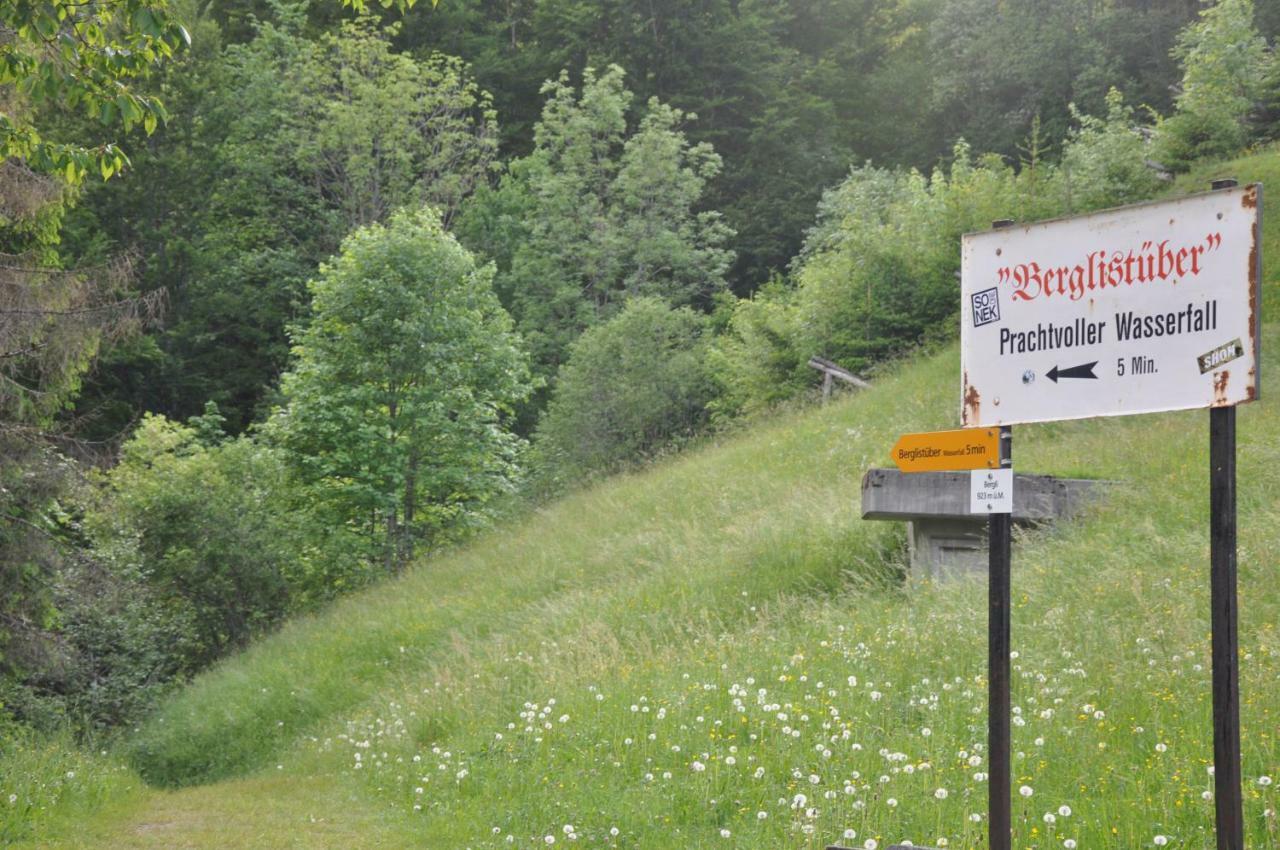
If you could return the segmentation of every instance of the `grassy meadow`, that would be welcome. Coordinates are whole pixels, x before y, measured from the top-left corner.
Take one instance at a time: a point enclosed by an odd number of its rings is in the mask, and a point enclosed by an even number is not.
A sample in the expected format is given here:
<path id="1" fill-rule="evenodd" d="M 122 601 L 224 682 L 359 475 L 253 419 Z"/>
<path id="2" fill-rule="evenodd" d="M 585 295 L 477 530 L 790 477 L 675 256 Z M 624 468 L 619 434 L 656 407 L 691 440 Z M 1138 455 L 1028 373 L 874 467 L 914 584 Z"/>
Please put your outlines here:
<path id="1" fill-rule="evenodd" d="M 959 351 L 952 345 L 894 367 L 865 392 L 763 422 L 689 454 L 572 495 L 452 553 L 424 560 L 403 576 L 292 623 L 179 691 L 142 726 L 91 755 L 66 742 L 39 740 L 0 757 L 0 842 L 25 847 L 438 847 L 819 848 L 831 842 L 868 849 L 903 841 L 962 849 L 986 845 L 986 582 L 902 583 L 906 541 L 900 524 L 859 519 L 859 481 L 902 433 L 957 425 Z M 1208 413 L 1192 412 L 1018 427 L 1015 458 L 1021 471 L 1113 479 L 1107 498 L 1076 523 L 1021 532 L 1015 542 L 1013 576 L 1015 847 L 1027 849 L 1213 847 L 1208 602 Z M 1241 408 L 1239 419 L 1240 634 L 1245 810 L 1250 850 L 1280 844 L 1280 540 L 1280 411 L 1275 402 L 1280 325 L 1267 326 L 1263 402 Z M 1212 169 L 1270 181 L 1266 256 L 1280 257 L 1280 156 L 1270 153 Z M 1280 275 L 1268 270 L 1265 305 L 1276 305 Z M 1178 187 L 1202 189 L 1208 170 Z"/>

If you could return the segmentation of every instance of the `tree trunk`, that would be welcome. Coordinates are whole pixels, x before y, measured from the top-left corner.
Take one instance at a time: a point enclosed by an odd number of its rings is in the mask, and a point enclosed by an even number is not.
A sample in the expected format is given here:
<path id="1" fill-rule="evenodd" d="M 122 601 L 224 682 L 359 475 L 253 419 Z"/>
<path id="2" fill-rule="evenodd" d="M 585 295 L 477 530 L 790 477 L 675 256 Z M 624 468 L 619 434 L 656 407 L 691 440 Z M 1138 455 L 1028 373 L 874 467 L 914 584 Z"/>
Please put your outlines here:
<path id="1" fill-rule="evenodd" d="M 397 523 L 396 510 L 393 508 L 387 511 L 386 520 L 386 539 L 384 547 L 385 568 L 389 574 L 396 572 L 398 568 L 396 555 L 397 541 L 399 533 Z"/>
<path id="2" fill-rule="evenodd" d="M 412 559 L 414 552 L 414 530 L 413 525 L 416 512 L 416 479 L 420 461 L 417 446 L 410 448 L 406 473 L 403 501 L 400 560 L 402 565 L 406 564 Z"/>

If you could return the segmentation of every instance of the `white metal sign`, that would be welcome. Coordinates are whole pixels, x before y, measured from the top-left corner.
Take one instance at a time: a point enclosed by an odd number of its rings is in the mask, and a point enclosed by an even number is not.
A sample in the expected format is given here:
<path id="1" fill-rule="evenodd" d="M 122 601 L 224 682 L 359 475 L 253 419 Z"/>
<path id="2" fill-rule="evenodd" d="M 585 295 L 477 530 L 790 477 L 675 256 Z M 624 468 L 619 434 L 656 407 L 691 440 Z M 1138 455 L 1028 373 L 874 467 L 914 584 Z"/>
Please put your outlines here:
<path id="1" fill-rule="evenodd" d="M 1259 256 L 1261 185 L 1251 185 L 1065 219 L 966 235 L 962 241 L 962 421 L 965 426 L 984 426 L 1231 405 L 1257 398 L 1260 264 Z"/>
<path id="2" fill-rule="evenodd" d="M 1011 467 L 991 470 L 971 470 L 970 512 L 988 514 L 1013 513 L 1013 493 L 1014 473 Z"/>

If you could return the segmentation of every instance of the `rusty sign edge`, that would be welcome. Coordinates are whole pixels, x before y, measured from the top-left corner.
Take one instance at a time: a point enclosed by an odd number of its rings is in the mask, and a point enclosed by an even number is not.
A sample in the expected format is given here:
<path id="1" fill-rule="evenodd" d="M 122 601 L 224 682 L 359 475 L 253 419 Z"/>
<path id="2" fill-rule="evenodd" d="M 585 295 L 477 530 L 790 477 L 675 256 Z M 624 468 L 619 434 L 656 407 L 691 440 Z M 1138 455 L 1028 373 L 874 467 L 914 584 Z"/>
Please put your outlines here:
<path id="1" fill-rule="evenodd" d="M 995 238 L 1012 234 L 1026 235 L 1056 225 L 1085 222 L 1096 218 L 1165 209 L 1175 210 L 1182 205 L 1215 197 L 1238 196 L 1241 207 L 1252 212 L 1250 232 L 1249 258 L 1247 264 L 1249 312 L 1248 331 L 1251 359 L 1243 397 L 1232 401 L 1206 403 L 1199 401 L 1149 406 L 1138 409 L 1072 414 L 1055 413 L 1042 416 L 1019 415 L 1007 418 L 998 415 L 990 420 L 970 415 L 970 410 L 979 410 L 982 400 L 979 390 L 969 379 L 967 367 L 969 359 L 965 344 L 966 328 L 963 302 L 961 306 L 961 428 L 965 429 L 1120 416 L 1233 406 L 1258 400 L 1261 396 L 1262 284 L 1263 182 L 1259 182 L 1119 206 L 1082 214 L 965 233 L 961 238 L 961 268 L 966 268 L 970 253 L 984 237 Z M 961 288 L 962 298 L 970 292 L 962 279 Z"/>
<path id="2" fill-rule="evenodd" d="M 1216 189 L 1179 195 L 1175 197 L 1148 200 L 1071 215 L 1038 220 L 1030 222 L 1017 222 L 1005 228 L 987 228 L 982 230 L 968 231 L 961 234 L 961 240 L 1014 230 L 1053 225 L 1068 222 L 1084 221 L 1090 218 L 1119 213 L 1138 211 L 1148 207 L 1169 206 L 1233 192 L 1242 194 L 1256 188 L 1261 196 L 1262 182 L 1254 182 L 1224 189 Z"/>

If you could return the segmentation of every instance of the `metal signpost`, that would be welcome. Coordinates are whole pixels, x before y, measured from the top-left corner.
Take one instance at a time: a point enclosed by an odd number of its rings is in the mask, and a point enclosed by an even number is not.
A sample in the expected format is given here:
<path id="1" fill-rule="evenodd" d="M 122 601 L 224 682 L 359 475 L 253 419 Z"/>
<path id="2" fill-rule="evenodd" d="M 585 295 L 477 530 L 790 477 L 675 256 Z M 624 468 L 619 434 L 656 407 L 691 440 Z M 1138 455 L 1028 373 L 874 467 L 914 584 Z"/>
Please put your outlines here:
<path id="1" fill-rule="evenodd" d="M 1012 528 L 1011 515 L 993 514 L 988 521 L 988 838 L 990 850 L 1011 850 L 1012 826 L 1011 734 L 1010 730 L 1011 704 L 1011 568 Z M 1001 425 L 1001 466 L 1012 470 L 1012 427 Z M 1014 225 L 1011 220 L 993 222 L 993 229 L 1003 229 Z M 992 293 L 991 301 L 998 304 L 998 293 Z"/>
<path id="2" fill-rule="evenodd" d="M 1011 424 L 1210 407 L 1211 602 L 1216 829 L 1219 850 L 1243 850 L 1237 645 L 1235 441 L 1235 405 L 1257 399 L 1259 385 L 1261 185 L 1237 187 L 1234 181 L 1219 181 L 1210 193 L 1030 225 L 997 222 L 992 230 L 962 238 L 962 423 L 968 427 L 1001 428 L 1001 467 L 1011 467 Z M 1011 842 L 1010 721 L 1010 515 L 994 513 L 989 517 L 989 848 L 1009 850 Z"/>

